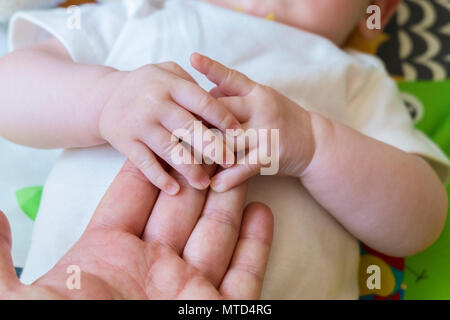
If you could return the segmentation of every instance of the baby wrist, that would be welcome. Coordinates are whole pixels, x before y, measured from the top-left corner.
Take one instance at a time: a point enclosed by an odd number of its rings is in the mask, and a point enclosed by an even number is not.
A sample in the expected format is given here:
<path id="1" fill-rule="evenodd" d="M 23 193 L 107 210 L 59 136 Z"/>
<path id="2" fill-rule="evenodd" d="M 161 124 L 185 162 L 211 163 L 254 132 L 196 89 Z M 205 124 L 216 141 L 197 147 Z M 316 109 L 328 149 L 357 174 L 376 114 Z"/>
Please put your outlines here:
<path id="1" fill-rule="evenodd" d="M 120 88 L 122 82 L 124 78 L 128 72 L 119 71 L 115 69 L 110 69 L 100 78 L 97 85 L 93 91 L 94 99 L 93 97 L 94 104 L 94 108 L 96 114 L 95 118 L 96 130 L 97 137 L 105 142 L 108 142 L 104 136 L 102 132 L 102 125 L 106 125 L 102 121 L 105 109 L 112 97 Z"/>
<path id="2" fill-rule="evenodd" d="M 317 170 L 317 169 L 324 160 L 321 154 L 323 147 L 332 143 L 331 139 L 334 135 L 334 125 L 332 121 L 326 118 L 319 114 L 310 111 L 311 127 L 311 146 L 309 154 L 306 158 L 304 155 L 303 159 L 307 158 L 306 159 L 299 175 L 299 179 L 303 179 L 311 175 L 311 173 Z"/>

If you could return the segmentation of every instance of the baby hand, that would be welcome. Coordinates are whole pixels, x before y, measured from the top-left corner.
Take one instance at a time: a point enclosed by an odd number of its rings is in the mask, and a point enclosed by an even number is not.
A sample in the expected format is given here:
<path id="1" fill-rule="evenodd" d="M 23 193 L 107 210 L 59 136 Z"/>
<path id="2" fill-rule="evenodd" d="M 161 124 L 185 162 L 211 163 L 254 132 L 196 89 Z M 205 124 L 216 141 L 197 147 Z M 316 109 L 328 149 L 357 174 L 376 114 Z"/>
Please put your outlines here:
<path id="1" fill-rule="evenodd" d="M 156 65 L 147 65 L 131 72 L 118 72 L 112 75 L 114 85 L 105 85 L 101 88 L 112 93 L 101 111 L 99 122 L 99 132 L 102 138 L 127 157 L 155 186 L 169 194 L 174 195 L 179 191 L 179 184 L 163 167 L 158 158 L 162 159 L 181 174 L 192 187 L 199 189 L 206 189 L 210 183 L 210 178 L 200 164 L 179 163 L 172 160 L 172 152 L 184 147 L 177 139 L 173 139 L 172 133 L 179 129 L 184 129 L 191 135 L 194 129 L 194 123 L 198 123 L 200 117 L 222 131 L 231 128 L 240 128 L 240 124 L 230 111 L 213 97 L 198 86 L 188 73 L 174 63 L 163 63 Z M 196 152 L 203 154 L 203 150 L 197 150 L 198 146 L 192 145 Z M 210 159 L 217 163 L 223 163 L 221 159 Z M 178 137 L 189 144 L 185 137 Z M 202 125 L 203 132 L 209 129 Z"/>
<path id="2" fill-rule="evenodd" d="M 268 135 L 261 141 L 262 136 L 258 133 L 258 143 L 246 143 L 246 149 L 245 161 L 230 168 L 222 171 L 212 178 L 211 187 L 216 191 L 223 192 L 228 190 L 259 173 L 263 167 L 268 165 L 267 160 L 268 146 L 272 145 L 271 152 L 276 152 L 279 169 L 278 174 L 290 176 L 300 177 L 305 169 L 311 161 L 314 153 L 315 145 L 310 114 L 300 106 L 271 88 L 256 83 L 237 71 L 230 69 L 207 57 L 194 53 L 191 58 L 191 63 L 194 68 L 204 75 L 212 82 L 217 85 L 210 93 L 214 96 L 232 112 L 241 123 L 243 129 L 247 131 L 251 130 Z M 239 136 L 243 139 L 251 133 Z M 251 159 L 258 159 L 258 161 L 250 162 Z M 278 137 L 278 141 L 274 141 L 273 137 Z M 241 143 L 237 140 L 238 145 L 245 145 Z M 270 158 L 273 162 L 273 154 Z M 272 134 L 271 131 L 279 134 Z"/>

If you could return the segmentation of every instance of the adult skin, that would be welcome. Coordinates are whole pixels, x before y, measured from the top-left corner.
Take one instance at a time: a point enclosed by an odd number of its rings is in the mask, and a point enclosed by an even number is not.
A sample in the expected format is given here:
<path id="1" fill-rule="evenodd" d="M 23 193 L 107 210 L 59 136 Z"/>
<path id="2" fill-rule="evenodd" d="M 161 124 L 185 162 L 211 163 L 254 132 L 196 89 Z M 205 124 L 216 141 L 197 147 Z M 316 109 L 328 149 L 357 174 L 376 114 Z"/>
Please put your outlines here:
<path id="1" fill-rule="evenodd" d="M 11 256 L 11 237 L 9 225 L 5 215 L 0 211 L 0 299 L 256 299 L 260 297 L 273 231 L 273 217 L 270 210 L 262 204 L 254 203 L 244 208 L 247 186 L 244 184 L 225 193 L 201 191 L 192 188 L 178 175 L 182 189 L 176 197 L 158 191 L 134 166 L 127 162 L 106 193 L 82 237 L 66 255 L 45 275 L 29 286 L 21 284 L 16 276 Z M 73 264 L 81 269 L 81 289 L 69 290 L 66 283 L 69 276 L 66 269 Z"/>

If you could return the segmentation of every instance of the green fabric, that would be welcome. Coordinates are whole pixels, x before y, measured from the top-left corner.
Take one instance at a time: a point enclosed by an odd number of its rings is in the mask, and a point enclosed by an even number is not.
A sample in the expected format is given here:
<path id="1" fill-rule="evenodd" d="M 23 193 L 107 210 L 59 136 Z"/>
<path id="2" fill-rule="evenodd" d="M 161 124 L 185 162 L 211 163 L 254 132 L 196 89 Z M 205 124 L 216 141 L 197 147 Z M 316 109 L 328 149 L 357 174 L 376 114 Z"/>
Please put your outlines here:
<path id="1" fill-rule="evenodd" d="M 417 124 L 417 128 L 429 136 L 434 142 L 438 144 L 445 153 L 450 157 L 450 80 L 439 82 L 403 82 L 399 84 L 399 87 L 402 92 L 406 92 L 416 97 L 423 104 L 416 107 L 423 108 L 423 116 Z"/>
<path id="2" fill-rule="evenodd" d="M 438 300 L 446 300 L 450 299 L 450 224 L 448 221 L 443 232 L 439 239 L 431 247 L 417 255 L 406 258 L 405 280 L 404 281 L 407 286 L 405 293 L 405 300 L 429 299 Z M 450 185 L 446 188 L 450 196 Z"/>
<path id="3" fill-rule="evenodd" d="M 16 191 L 16 197 L 19 205 L 22 210 L 30 219 L 34 221 L 38 212 L 40 204 L 43 188 L 42 186 L 37 186 L 33 187 L 27 187 Z"/>
<path id="4" fill-rule="evenodd" d="M 414 256 L 406 258 L 405 265 L 405 283 L 407 287 L 405 291 L 405 299 L 450 299 L 450 221 L 448 221 L 439 239 L 428 249 Z M 450 157 L 450 80 L 439 82 L 404 82 L 399 84 L 400 90 L 415 97 L 421 105 L 414 107 L 419 108 L 424 108 L 418 113 L 422 113 L 422 117 L 418 121 L 416 126 L 440 146 L 445 153 Z M 447 185 L 447 191 L 450 197 L 450 185 Z"/>

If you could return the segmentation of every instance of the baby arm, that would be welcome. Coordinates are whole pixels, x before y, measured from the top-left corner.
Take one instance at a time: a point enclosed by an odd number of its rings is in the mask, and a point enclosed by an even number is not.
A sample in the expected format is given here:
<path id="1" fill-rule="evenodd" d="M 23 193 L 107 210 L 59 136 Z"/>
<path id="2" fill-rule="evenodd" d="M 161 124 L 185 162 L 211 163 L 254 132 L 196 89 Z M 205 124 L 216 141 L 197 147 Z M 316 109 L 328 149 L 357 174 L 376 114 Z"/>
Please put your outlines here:
<path id="1" fill-rule="evenodd" d="M 114 75 L 115 69 L 102 66 L 90 66 L 73 63 L 67 52 L 57 40 L 54 39 L 36 46 L 16 51 L 0 59 L 0 84 L 2 91 L 0 98 L 0 135 L 15 143 L 37 148 L 56 148 L 87 147 L 106 143 L 99 133 L 98 125 L 101 109 L 108 96 L 107 92 L 112 89 L 113 81 L 110 81 L 111 88 L 99 91 L 98 81 Z"/>
<path id="2" fill-rule="evenodd" d="M 133 162 L 154 185 L 172 195 L 180 190 L 177 181 L 167 173 L 159 162 L 159 157 L 181 173 L 192 186 L 198 189 L 205 189 L 210 184 L 210 178 L 200 165 L 180 164 L 172 162 L 172 152 L 182 147 L 177 138 L 173 139 L 172 132 L 177 129 L 185 129 L 191 133 L 196 120 L 196 115 L 222 130 L 240 127 L 238 120 L 222 105 L 208 93 L 201 89 L 187 73 L 174 63 L 164 63 L 156 65 L 147 65 L 131 72 L 119 71 L 110 67 L 77 64 L 73 62 L 64 48 L 57 40 L 53 39 L 45 43 L 32 47 L 16 51 L 0 60 L 0 83 L 2 90 L 0 97 L 0 135 L 16 143 L 39 148 L 62 148 L 87 147 L 109 143 Z M 222 159 L 211 159 L 221 163 Z M 204 150 L 195 150 L 202 154 Z"/>
<path id="3" fill-rule="evenodd" d="M 330 120 L 320 115 L 308 112 L 274 90 L 257 84 L 235 71 L 229 69 L 205 57 L 194 55 L 192 59 L 193 66 L 218 86 L 212 92 L 221 98 L 243 124 L 244 128 L 280 129 L 280 174 L 298 177 L 316 200 L 350 232 L 356 237 L 376 250 L 395 256 L 405 256 L 413 254 L 429 246 L 439 235 L 445 222 L 447 203 L 446 192 L 437 175 L 427 163 L 418 156 L 407 153 L 364 135 L 349 127 Z M 223 191 L 260 172 L 261 165 L 236 165 L 220 173 L 212 179 L 212 187 Z"/>
<path id="4" fill-rule="evenodd" d="M 436 240 L 444 226 L 447 209 L 447 196 L 444 188 L 437 175 L 425 160 L 415 154 L 410 154 L 362 134 L 346 126 L 312 113 L 311 120 L 315 144 L 315 153 L 309 165 L 300 175 L 303 183 L 317 201 L 329 211 L 354 236 L 378 251 L 394 256 L 406 256 L 414 254 L 426 248 Z"/>

